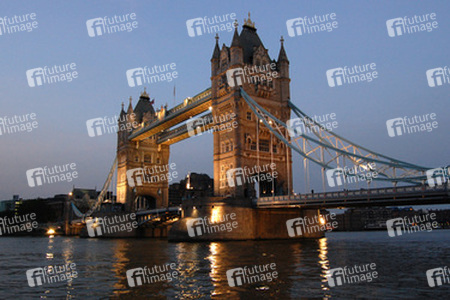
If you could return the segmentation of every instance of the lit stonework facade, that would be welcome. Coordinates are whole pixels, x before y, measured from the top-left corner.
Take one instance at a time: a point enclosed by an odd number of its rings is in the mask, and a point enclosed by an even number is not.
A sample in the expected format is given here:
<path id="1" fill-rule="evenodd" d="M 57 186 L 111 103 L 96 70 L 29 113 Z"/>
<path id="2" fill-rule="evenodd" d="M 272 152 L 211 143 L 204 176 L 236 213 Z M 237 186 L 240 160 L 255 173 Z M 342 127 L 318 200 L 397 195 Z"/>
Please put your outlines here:
<path id="1" fill-rule="evenodd" d="M 283 39 L 277 61 L 271 60 L 258 35 L 255 27 L 250 18 L 246 20 L 240 35 L 236 28 L 230 48 L 224 44 L 220 50 L 217 36 L 214 52 L 211 60 L 212 104 L 212 110 L 216 120 L 225 115 L 236 115 L 237 128 L 230 131 L 214 132 L 214 191 L 216 196 L 222 196 L 229 195 L 239 197 L 253 197 L 256 193 L 256 184 L 248 181 L 244 183 L 233 177 L 234 186 L 230 186 L 227 171 L 232 169 L 243 168 L 250 170 L 258 170 L 254 167 L 258 165 L 260 170 L 273 163 L 278 176 L 273 182 L 259 181 L 259 196 L 277 195 L 287 195 L 292 188 L 291 151 L 266 128 L 263 124 L 258 122 L 255 115 L 240 94 L 238 84 L 242 84 L 242 88 L 261 106 L 285 123 L 290 117 L 290 109 L 288 105 L 290 94 L 289 62 L 283 46 Z M 275 77 L 272 81 L 243 79 L 238 83 L 234 82 L 234 87 L 230 86 L 227 76 L 227 70 L 246 67 L 255 69 L 255 65 L 260 70 L 273 66 L 269 71 Z M 265 78 L 262 74 L 260 78 Z"/>
<path id="2" fill-rule="evenodd" d="M 277 60 L 272 60 L 256 32 L 256 28 L 249 18 L 245 23 L 239 35 L 236 28 L 230 48 L 224 45 L 220 50 L 217 37 L 211 64 L 211 109 L 214 120 L 230 130 L 214 131 L 214 195 L 251 198 L 255 196 L 288 195 L 292 189 L 291 151 L 260 122 L 240 94 L 239 85 L 261 106 L 280 120 L 286 123 L 290 116 L 290 109 L 288 105 L 290 94 L 289 62 L 282 42 Z M 168 165 L 170 156 L 169 143 L 156 144 L 159 133 L 139 141 L 129 141 L 130 131 L 119 131 L 117 154 L 118 160 L 117 201 L 126 204 L 126 210 L 142 210 L 168 206 L 168 180 L 161 180 L 157 182 L 145 182 L 140 186 L 130 186 L 130 179 L 126 172 L 134 169 Z M 127 112 L 122 108 L 119 123 L 134 123 L 133 130 L 142 128 L 145 122 L 149 123 L 156 118 L 164 119 L 164 108 L 161 108 L 161 113 L 156 112 L 147 94 L 144 90 L 134 110 L 130 102 Z M 227 71 L 238 68 L 245 69 L 258 68 L 257 72 L 252 74 L 253 79 L 246 79 L 242 77 L 239 83 L 230 84 L 227 77 Z M 238 172 L 233 173 L 232 179 L 226 172 L 233 169 L 245 169 L 259 178 L 268 178 L 275 171 L 277 176 L 273 181 L 259 180 L 258 184 L 242 178 L 238 180 Z M 267 80 L 269 72 L 272 80 Z M 261 80 L 255 80 L 255 78 L 266 78 Z M 235 184 L 230 185 L 231 178 Z M 259 184 L 259 192 L 255 191 Z"/>
<path id="3" fill-rule="evenodd" d="M 151 180 L 149 171 L 145 178 L 136 179 L 142 175 L 135 175 L 132 179 L 141 180 L 142 186 L 134 182 L 134 187 L 130 186 L 129 178 L 127 178 L 127 171 L 139 168 L 146 170 L 160 170 L 165 168 L 169 163 L 170 150 L 168 145 L 156 144 L 156 136 L 151 137 L 141 141 L 129 141 L 128 138 L 131 132 L 126 130 L 118 130 L 118 137 L 117 154 L 118 162 L 117 185 L 117 202 L 125 204 L 128 211 L 144 210 L 148 209 L 159 208 L 168 206 L 168 186 L 169 184 L 167 179 Z M 126 126 L 134 128 L 140 127 L 143 122 L 147 122 L 156 118 L 156 114 L 152 104 L 147 93 L 144 91 L 141 95 L 136 107 L 133 109 L 131 101 L 126 112 L 122 109 L 119 120 L 119 129 Z"/>

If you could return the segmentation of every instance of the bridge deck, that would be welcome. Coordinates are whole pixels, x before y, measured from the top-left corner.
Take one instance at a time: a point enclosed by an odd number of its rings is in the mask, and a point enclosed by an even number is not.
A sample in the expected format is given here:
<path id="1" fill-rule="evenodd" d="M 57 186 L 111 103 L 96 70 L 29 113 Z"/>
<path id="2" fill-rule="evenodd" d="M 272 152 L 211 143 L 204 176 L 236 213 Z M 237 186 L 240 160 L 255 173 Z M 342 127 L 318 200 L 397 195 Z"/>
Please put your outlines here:
<path id="1" fill-rule="evenodd" d="M 191 137 L 186 124 L 180 126 L 165 132 L 158 136 L 156 144 L 163 144 L 170 145 L 181 141 L 187 138 Z M 196 131 L 198 126 L 201 132 L 203 132 L 208 130 L 214 126 L 212 113 L 210 113 L 201 117 L 205 120 L 210 120 L 206 124 L 202 126 L 198 125 L 193 127 L 191 130 Z"/>
<path id="2" fill-rule="evenodd" d="M 130 135 L 129 140 L 134 141 L 138 141 L 143 140 L 165 130 L 183 122 L 194 116 L 202 113 L 208 110 L 212 103 L 211 96 L 211 89 L 207 89 L 181 104 L 167 111 L 163 119 L 158 119 L 150 123 L 144 124 L 143 128 L 137 130 Z"/>
<path id="3" fill-rule="evenodd" d="M 145 224 L 149 224 L 155 223 L 153 224 L 169 222 L 170 223 L 176 221 L 181 215 L 181 207 L 169 207 L 167 208 L 163 208 L 150 210 L 140 211 L 136 212 L 137 221 L 139 226 L 143 226 Z"/>
<path id="4" fill-rule="evenodd" d="M 425 186 L 414 187 L 408 187 L 386 188 L 364 190 L 322 193 L 296 195 L 290 196 L 263 197 L 256 200 L 256 206 L 260 208 L 291 207 L 314 208 L 333 208 L 363 206 L 387 206 L 410 205 L 450 204 L 450 192 L 448 186 L 444 186 L 432 188 Z"/>

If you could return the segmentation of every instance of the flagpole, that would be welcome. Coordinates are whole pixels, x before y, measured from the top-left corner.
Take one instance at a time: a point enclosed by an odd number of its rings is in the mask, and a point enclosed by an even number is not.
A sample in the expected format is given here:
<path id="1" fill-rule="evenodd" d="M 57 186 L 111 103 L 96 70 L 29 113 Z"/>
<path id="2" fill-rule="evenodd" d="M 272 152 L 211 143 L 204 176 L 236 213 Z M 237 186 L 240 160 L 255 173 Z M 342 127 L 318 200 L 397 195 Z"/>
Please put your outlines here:
<path id="1" fill-rule="evenodd" d="M 173 106 L 175 106 L 176 102 L 176 86 L 174 83 L 173 96 Z"/>

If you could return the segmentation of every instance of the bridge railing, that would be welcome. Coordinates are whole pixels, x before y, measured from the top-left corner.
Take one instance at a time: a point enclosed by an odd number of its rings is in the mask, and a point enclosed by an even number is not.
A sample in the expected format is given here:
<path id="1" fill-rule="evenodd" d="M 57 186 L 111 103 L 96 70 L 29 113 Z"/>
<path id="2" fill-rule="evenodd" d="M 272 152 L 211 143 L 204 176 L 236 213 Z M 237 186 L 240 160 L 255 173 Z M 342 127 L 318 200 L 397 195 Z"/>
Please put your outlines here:
<path id="1" fill-rule="evenodd" d="M 188 129 L 186 124 L 185 124 L 175 128 L 164 132 L 160 134 L 158 138 L 158 142 L 163 141 L 169 138 L 175 137 L 181 134 L 188 132 Z M 199 124 L 194 124 L 192 130 L 196 130 L 199 126 L 203 128 L 206 124 L 211 124 L 214 120 L 213 115 L 210 113 L 203 116 L 202 117 L 203 121 Z"/>
<path id="2" fill-rule="evenodd" d="M 181 207 L 170 207 L 166 208 L 163 208 L 150 210 L 138 211 L 136 212 L 136 216 L 138 223 L 139 226 L 152 221 L 156 219 L 158 219 L 162 217 L 166 217 L 172 215 L 181 216 Z"/>
<path id="3" fill-rule="evenodd" d="M 211 91 L 212 90 L 208 89 L 198 94 L 192 98 L 187 98 L 180 104 L 168 110 L 166 114 L 167 116 L 171 114 L 173 114 L 182 109 L 190 105 L 201 101 L 205 99 L 206 98 L 211 96 Z"/>
<path id="4" fill-rule="evenodd" d="M 425 186 L 413 186 L 371 189 L 353 190 L 321 193 L 301 194 L 286 196 L 262 197 L 256 200 L 257 205 L 285 204 L 304 203 L 308 203 L 308 201 L 312 201 L 323 200 L 323 201 L 339 199 L 363 198 L 367 197 L 367 198 L 379 196 L 391 196 L 413 194 L 429 194 L 439 192 L 444 192 L 448 191 L 447 185 L 432 187 L 423 185 Z"/>
<path id="5" fill-rule="evenodd" d="M 172 130 L 161 133 L 158 138 L 158 142 L 160 140 L 164 140 L 171 137 L 179 135 L 179 134 L 187 132 L 187 126 L 185 125 L 183 125 L 179 127 Z"/>

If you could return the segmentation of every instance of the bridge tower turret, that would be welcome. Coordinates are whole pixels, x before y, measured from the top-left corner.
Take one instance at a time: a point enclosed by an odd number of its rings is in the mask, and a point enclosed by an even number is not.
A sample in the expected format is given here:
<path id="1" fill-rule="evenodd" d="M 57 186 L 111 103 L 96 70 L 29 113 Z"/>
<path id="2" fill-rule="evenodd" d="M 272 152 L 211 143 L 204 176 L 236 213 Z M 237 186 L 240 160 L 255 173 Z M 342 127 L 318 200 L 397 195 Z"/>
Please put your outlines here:
<path id="1" fill-rule="evenodd" d="M 133 109 L 131 96 L 127 112 L 122 108 L 118 122 L 118 133 L 117 156 L 118 160 L 117 187 L 117 202 L 125 204 L 127 211 L 134 211 L 166 207 L 168 206 L 168 181 L 166 176 L 153 177 L 167 166 L 169 162 L 170 150 L 168 145 L 157 145 L 156 142 L 157 135 L 141 141 L 130 141 L 129 137 L 133 131 L 142 127 L 143 123 L 148 122 L 157 117 L 153 105 L 153 100 L 151 102 L 148 94 L 145 90 L 141 94 L 138 102 L 135 108 Z"/>
<path id="2" fill-rule="evenodd" d="M 241 87 L 260 105 L 285 123 L 290 117 L 290 109 L 288 105 L 290 93 L 289 61 L 281 38 L 281 46 L 277 62 L 271 59 L 257 33 L 256 24 L 250 20 L 250 13 L 238 35 L 237 23 L 230 48 L 223 44 L 221 51 L 218 45 L 218 37 L 216 37 L 216 43 L 211 61 L 212 103 L 212 111 L 216 121 L 234 123 L 233 130 L 214 131 L 214 195 L 231 195 L 237 197 L 252 197 L 259 193 L 260 196 L 284 195 L 290 194 L 292 190 L 292 167 L 291 150 L 280 141 L 260 122 L 240 94 Z M 267 173 L 273 173 L 277 177 L 273 181 L 268 180 Z M 251 181 L 258 178 L 258 184 Z"/>

